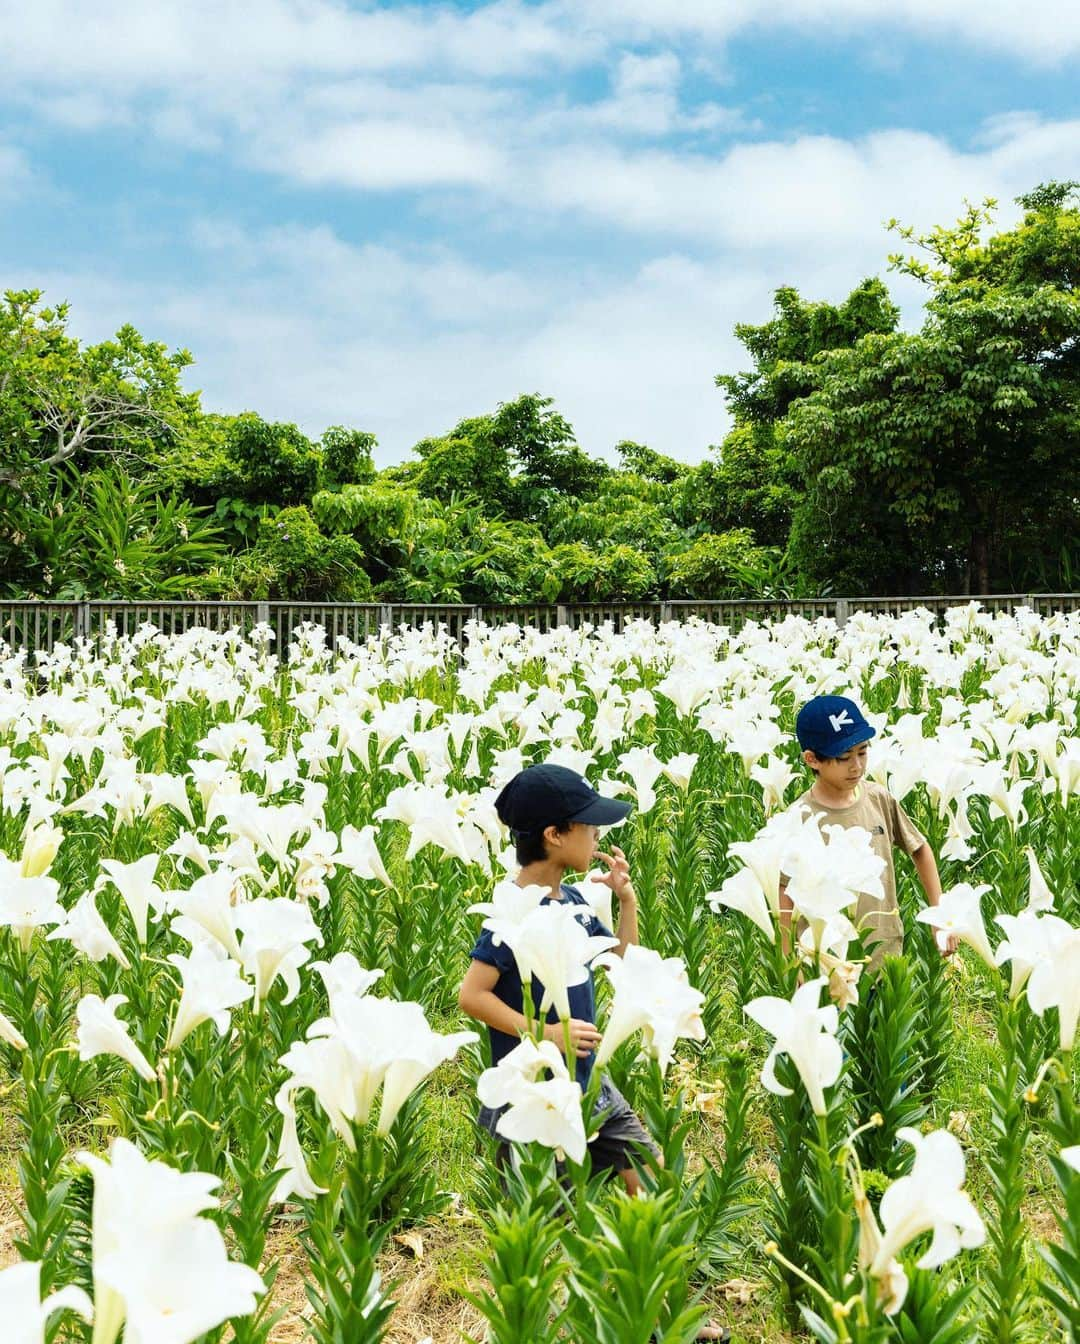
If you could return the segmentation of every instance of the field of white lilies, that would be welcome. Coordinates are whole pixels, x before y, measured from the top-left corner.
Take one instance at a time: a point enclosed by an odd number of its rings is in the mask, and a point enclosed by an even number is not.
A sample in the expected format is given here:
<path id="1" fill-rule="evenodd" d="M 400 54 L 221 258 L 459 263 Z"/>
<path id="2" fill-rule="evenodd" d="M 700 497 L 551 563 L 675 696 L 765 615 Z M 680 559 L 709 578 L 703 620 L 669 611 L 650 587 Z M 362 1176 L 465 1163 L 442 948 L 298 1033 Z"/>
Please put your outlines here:
<path id="1" fill-rule="evenodd" d="M 273 649 L 268 631 L 115 637 L 31 657 L 0 645 L 0 1177 L 15 1232 L 0 1278 L 4 1344 L 300 1340 L 347 1344 L 471 1338 L 501 1344 L 684 1344 L 710 1315 L 745 1340 L 902 1341 L 906 1344 L 1080 1340 L 1080 1124 L 1075 1043 L 1080 1015 L 1080 616 L 986 615 L 971 605 L 935 624 L 929 613 L 726 628 L 699 623 L 551 630 L 472 627 L 463 646 L 428 627 L 329 648 L 320 628 L 299 628 L 289 649 Z M 497 790 L 523 766 L 544 759 L 569 765 L 635 809 L 609 839 L 626 850 L 638 895 L 642 946 L 597 972 L 604 1065 L 648 1126 L 662 1154 L 636 1199 L 590 1175 L 587 1138 L 598 1121 L 555 1046 L 525 1041 L 495 1070 L 456 1003 L 472 944 L 485 920 L 562 1005 L 596 949 L 567 911 L 513 885 L 513 853 L 492 809 Z M 938 854 L 946 895 L 929 913 L 907 859 L 897 858 L 906 951 L 869 978 L 851 912 L 881 882 L 866 832 L 832 830 L 786 808 L 810 783 L 792 733 L 797 706 L 819 692 L 853 695 L 876 726 L 868 773 L 895 794 Z M 410 1256 L 423 1258 L 425 1242 L 454 1246 L 430 1319 L 394 1312 Z M 500 1174 L 492 1141 L 474 1126 L 479 1097 L 506 1110 L 519 1160 Z M 782 872 L 803 931 L 790 950 L 777 925 Z M 610 927 L 609 889 L 584 879 L 580 889 Z M 307 1294 L 303 1311 L 283 1289 L 285 1260 Z M 938 950 L 947 933 L 962 943 L 950 959 Z"/>

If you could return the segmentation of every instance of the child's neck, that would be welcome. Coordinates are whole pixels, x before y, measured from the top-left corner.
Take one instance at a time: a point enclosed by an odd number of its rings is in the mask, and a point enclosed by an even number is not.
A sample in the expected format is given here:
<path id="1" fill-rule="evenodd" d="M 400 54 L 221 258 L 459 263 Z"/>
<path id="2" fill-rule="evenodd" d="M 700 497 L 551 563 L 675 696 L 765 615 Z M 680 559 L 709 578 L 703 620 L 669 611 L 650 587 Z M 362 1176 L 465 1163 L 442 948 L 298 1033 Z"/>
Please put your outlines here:
<path id="1" fill-rule="evenodd" d="M 812 798 L 821 805 L 827 808 L 840 809 L 851 805 L 857 801 L 860 795 L 861 787 L 859 782 L 852 786 L 839 789 L 830 786 L 818 777 L 814 782 L 810 791 Z"/>
<path id="2" fill-rule="evenodd" d="M 519 886 L 537 885 L 547 887 L 557 898 L 567 869 L 557 861 L 548 859 L 527 865 L 520 870 L 516 881 Z"/>

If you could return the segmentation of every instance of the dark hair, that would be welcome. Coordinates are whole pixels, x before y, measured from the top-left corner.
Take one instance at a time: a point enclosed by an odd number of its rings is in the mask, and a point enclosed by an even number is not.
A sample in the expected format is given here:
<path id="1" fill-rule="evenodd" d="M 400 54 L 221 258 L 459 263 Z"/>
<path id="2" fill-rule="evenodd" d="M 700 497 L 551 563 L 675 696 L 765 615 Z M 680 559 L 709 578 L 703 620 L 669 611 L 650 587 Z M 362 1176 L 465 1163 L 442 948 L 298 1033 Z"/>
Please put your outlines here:
<path id="1" fill-rule="evenodd" d="M 831 756 L 825 755 L 811 748 L 806 748 L 815 758 L 818 762 L 827 762 L 839 760 L 841 756 Z M 844 749 L 843 755 L 845 755 L 863 745 L 867 745 L 867 742 L 858 742 Z M 807 763 L 809 768 L 816 774 L 817 772 L 814 766 Z"/>
<path id="2" fill-rule="evenodd" d="M 517 862 L 523 867 L 533 863 L 542 862 L 548 857 L 543 832 L 552 824 L 559 835 L 567 833 L 573 824 L 570 820 L 553 823 L 548 823 L 541 829 L 525 832 L 513 831 Z"/>

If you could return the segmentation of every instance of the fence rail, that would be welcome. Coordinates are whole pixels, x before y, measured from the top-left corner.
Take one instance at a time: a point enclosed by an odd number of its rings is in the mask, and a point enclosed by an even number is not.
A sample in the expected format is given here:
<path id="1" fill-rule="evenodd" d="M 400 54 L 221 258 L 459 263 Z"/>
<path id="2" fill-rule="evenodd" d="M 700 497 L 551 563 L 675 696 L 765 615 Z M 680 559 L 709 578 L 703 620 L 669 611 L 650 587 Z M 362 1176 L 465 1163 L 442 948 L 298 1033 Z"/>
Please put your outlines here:
<path id="1" fill-rule="evenodd" d="M 831 617 L 841 626 L 855 613 L 899 615 L 923 607 L 940 619 L 948 609 L 978 602 L 985 611 L 1009 613 L 1027 607 L 1042 615 L 1080 611 L 1080 593 L 923 596 L 844 597 L 778 601 L 762 599 L 676 600 L 662 602 L 542 604 L 515 605 L 332 603 L 233 601 L 120 601 L 56 602 L 32 600 L 0 600 L 0 644 L 30 652 L 51 651 L 57 643 L 101 637 L 111 624 L 119 634 L 131 635 L 147 623 L 167 634 L 177 634 L 193 627 L 249 632 L 259 622 L 273 629 L 277 648 L 286 649 L 292 631 L 305 621 L 323 626 L 333 642 L 343 638 L 359 643 L 384 628 L 441 624 L 460 641 L 469 622 L 529 625 L 546 631 L 554 627 L 610 624 L 619 631 L 631 620 L 680 621 L 693 617 L 737 629 L 748 621 L 778 620 L 790 615 L 808 618 Z"/>

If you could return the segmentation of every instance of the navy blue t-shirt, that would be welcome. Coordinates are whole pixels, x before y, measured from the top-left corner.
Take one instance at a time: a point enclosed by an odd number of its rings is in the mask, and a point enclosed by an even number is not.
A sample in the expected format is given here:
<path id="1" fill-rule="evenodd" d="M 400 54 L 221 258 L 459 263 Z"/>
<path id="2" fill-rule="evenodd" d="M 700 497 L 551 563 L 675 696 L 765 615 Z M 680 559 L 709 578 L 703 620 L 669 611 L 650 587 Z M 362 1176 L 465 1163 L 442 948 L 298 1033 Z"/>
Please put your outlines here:
<path id="1" fill-rule="evenodd" d="M 471 953 L 471 958 L 494 967 L 500 972 L 493 990 L 497 998 L 516 1011 L 523 1012 L 523 986 L 514 955 L 506 943 L 496 946 L 490 931 L 483 928 Z M 584 983 L 569 987 L 568 998 L 571 1017 L 595 1024 L 595 994 L 591 966 Z M 520 1043 L 520 1038 L 488 1027 L 493 1066 Z M 579 920 L 590 936 L 613 936 L 610 931 L 591 911 Z M 583 1090 L 587 1087 L 593 1066 L 593 1054 L 576 1060 L 576 1077 Z M 564 903 L 590 908 L 584 898 L 576 888 L 563 884 L 560 888 Z M 534 1016 L 538 1014 L 545 988 L 533 979 Z M 550 1008 L 546 1020 L 553 1023 L 559 1021 L 555 1008 Z"/>

